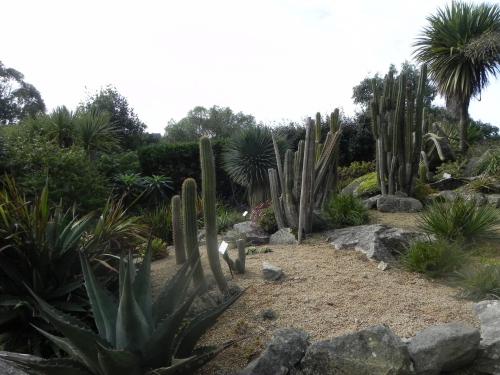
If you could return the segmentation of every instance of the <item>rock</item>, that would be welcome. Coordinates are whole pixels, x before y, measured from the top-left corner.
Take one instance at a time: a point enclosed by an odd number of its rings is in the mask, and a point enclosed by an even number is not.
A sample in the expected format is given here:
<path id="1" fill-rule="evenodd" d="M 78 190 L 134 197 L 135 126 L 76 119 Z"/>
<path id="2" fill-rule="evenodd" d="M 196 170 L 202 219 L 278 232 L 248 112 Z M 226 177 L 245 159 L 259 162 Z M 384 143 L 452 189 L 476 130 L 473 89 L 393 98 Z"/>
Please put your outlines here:
<path id="1" fill-rule="evenodd" d="M 466 164 L 463 171 L 464 176 L 471 177 L 475 176 L 476 175 L 476 171 L 478 167 L 482 161 L 480 157 L 471 157 Z"/>
<path id="2" fill-rule="evenodd" d="M 481 326 L 481 339 L 479 353 L 474 365 L 474 369 L 481 373 L 489 374 L 500 375 L 500 301 L 496 300 L 485 300 L 474 305 L 474 311 L 480 322 Z"/>
<path id="3" fill-rule="evenodd" d="M 479 347 L 480 337 L 480 333 L 476 328 L 458 323 L 449 323 L 436 326 L 432 326 L 419 332 L 411 340 L 408 346 L 409 352 L 414 364 L 417 374 L 433 375 L 437 375 L 444 371 L 454 371 L 470 364 L 474 361 Z"/>
<path id="4" fill-rule="evenodd" d="M 283 273 L 282 269 L 267 262 L 263 262 L 263 270 L 262 268 L 263 278 L 266 280 L 274 281 L 279 279 L 282 277 Z"/>
<path id="5" fill-rule="evenodd" d="M 429 197 L 431 200 L 444 201 L 454 201 L 460 195 L 455 192 L 456 191 L 448 190 L 444 190 L 437 193 L 431 194 L 430 193 Z"/>
<path id="6" fill-rule="evenodd" d="M 422 203 L 418 200 L 414 198 L 408 197 L 403 197 L 392 195 L 382 195 L 377 201 L 377 207 L 378 211 L 383 212 L 417 212 L 421 211 L 423 207 Z"/>
<path id="7" fill-rule="evenodd" d="M 464 193 L 460 195 L 467 201 L 474 201 L 478 206 L 482 206 L 488 203 L 486 196 L 484 194 L 476 192 L 464 192 Z"/>
<path id="8" fill-rule="evenodd" d="M 393 194 L 396 196 L 401 197 L 408 197 L 408 196 L 405 192 L 401 191 L 397 191 Z"/>
<path id="9" fill-rule="evenodd" d="M 293 245 L 298 243 L 293 233 L 291 228 L 282 228 L 270 236 L 269 243 L 272 245 Z"/>
<path id="10" fill-rule="evenodd" d="M 432 188 L 440 191 L 445 190 L 453 190 L 463 186 L 467 183 L 467 180 L 465 179 L 451 177 L 449 178 L 444 178 L 434 182 L 429 183 L 429 186 Z"/>
<path id="11" fill-rule="evenodd" d="M 379 194 L 372 197 L 368 198 L 364 200 L 363 201 L 364 206 L 368 209 L 371 209 L 376 208 L 378 199 L 382 196 Z"/>
<path id="12" fill-rule="evenodd" d="M 394 228 L 380 224 L 372 224 L 338 229 L 326 232 L 327 241 L 331 243 L 337 250 L 354 249 L 363 253 L 369 258 L 379 261 L 389 262 L 394 260 L 394 254 L 404 251 L 411 241 L 418 239 L 424 239 L 425 235 L 422 233 L 404 229 Z"/>
<path id="13" fill-rule="evenodd" d="M 301 363 L 303 375 L 335 374 L 378 375 L 385 375 L 389 374 L 396 375 L 411 374 L 411 362 L 406 345 L 386 326 L 376 326 L 361 331 L 332 339 L 315 343 L 309 346 Z"/>
<path id="14" fill-rule="evenodd" d="M 242 375 L 285 375 L 301 360 L 309 344 L 309 335 L 305 332 L 301 330 L 290 328 L 276 330 L 270 342 L 260 356 L 254 360 L 244 369 L 238 374 Z"/>
<path id="15" fill-rule="evenodd" d="M 234 224 L 233 229 L 239 234 L 244 236 L 248 242 L 252 244 L 257 245 L 267 244 L 269 241 L 269 235 L 259 227 L 251 221 L 246 221 L 240 223 Z"/>
<path id="16" fill-rule="evenodd" d="M 271 309 L 266 309 L 261 311 L 260 315 L 263 320 L 273 320 L 277 319 L 277 315 L 275 311 Z"/>
<path id="17" fill-rule="evenodd" d="M 341 194 L 346 195 L 352 195 L 356 197 L 368 197 L 373 196 L 380 193 L 380 189 L 377 182 L 377 176 L 376 172 L 371 172 L 367 174 L 359 177 L 354 180 L 341 190 Z"/>
<path id="18" fill-rule="evenodd" d="M 487 194 L 486 197 L 488 203 L 496 208 L 500 208 L 500 194 Z"/>
<path id="19" fill-rule="evenodd" d="M 380 270 L 384 271 L 388 269 L 389 267 L 389 266 L 386 262 L 382 261 L 381 260 L 377 267 Z"/>

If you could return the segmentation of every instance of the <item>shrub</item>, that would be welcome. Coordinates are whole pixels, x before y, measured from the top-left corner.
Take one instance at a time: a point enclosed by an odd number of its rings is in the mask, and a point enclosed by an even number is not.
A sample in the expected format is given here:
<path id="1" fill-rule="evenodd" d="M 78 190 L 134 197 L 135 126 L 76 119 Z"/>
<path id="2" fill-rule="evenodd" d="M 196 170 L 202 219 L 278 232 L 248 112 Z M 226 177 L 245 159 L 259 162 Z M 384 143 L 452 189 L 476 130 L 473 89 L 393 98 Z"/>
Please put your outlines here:
<path id="1" fill-rule="evenodd" d="M 227 345 L 218 347 L 199 347 L 195 348 L 201 336 L 215 323 L 217 319 L 232 303 L 238 299 L 241 293 L 227 297 L 223 302 L 191 317 L 187 315 L 192 303 L 200 292 L 188 293 L 192 275 L 188 262 L 164 285 L 156 301 L 152 301 L 151 282 L 151 260 L 150 251 L 148 251 L 138 271 L 131 257 L 120 261 L 120 283 L 117 301 L 103 288 L 90 268 L 87 260 L 82 256 L 81 262 L 88 296 L 91 301 L 97 333 L 80 321 L 64 316 L 55 308 L 39 297 L 35 297 L 47 320 L 63 334 L 65 338 L 47 334 L 49 339 L 65 351 L 70 357 L 58 361 L 38 359 L 32 360 L 28 357 L 3 352 L 2 358 L 18 364 L 32 372 L 38 373 L 50 368 L 50 373 L 69 374 L 117 374 L 142 375 L 159 373 L 164 374 L 186 374 L 191 373 L 218 354 Z"/>
<path id="2" fill-rule="evenodd" d="M 272 207 L 268 207 L 264 209 L 263 209 L 261 214 L 257 220 L 257 224 L 266 232 L 271 234 L 276 232 L 278 230 L 278 226 L 276 220 Z"/>
<path id="3" fill-rule="evenodd" d="M 146 241 L 137 248 L 139 255 L 143 258 L 145 258 L 147 251 L 149 245 L 151 249 L 151 256 L 153 260 L 163 259 L 169 255 L 167 247 L 167 243 L 162 240 L 161 238 L 153 237 L 148 244 Z"/>
<path id="4" fill-rule="evenodd" d="M 435 174 L 438 179 L 443 178 L 444 173 L 449 173 L 452 177 L 457 178 L 463 177 L 463 175 L 464 163 L 460 161 L 451 161 L 449 162 L 443 163 L 436 168 L 436 172 Z"/>
<path id="5" fill-rule="evenodd" d="M 402 264 L 407 270 L 425 274 L 431 277 L 440 277 L 451 274 L 459 269 L 463 265 L 466 260 L 466 255 L 458 244 L 443 240 L 429 241 L 416 241 L 411 244 L 406 252 L 402 255 L 401 260 Z"/>
<path id="6" fill-rule="evenodd" d="M 136 151 L 130 151 L 126 152 L 107 154 L 103 154 L 99 155 L 97 162 L 97 168 L 102 174 L 111 179 L 120 174 L 135 174 L 141 172 L 138 155 Z"/>
<path id="7" fill-rule="evenodd" d="M 325 208 L 324 213 L 330 224 L 336 227 L 359 225 L 365 224 L 368 220 L 368 212 L 362 201 L 352 195 L 346 195 L 340 194 L 332 197 L 328 202 Z"/>
<path id="8" fill-rule="evenodd" d="M 437 192 L 437 190 L 433 189 L 430 185 L 420 182 L 422 181 L 417 180 L 416 182 L 414 194 L 415 198 L 423 202 L 425 202 L 427 197 L 432 194 Z"/>
<path id="9" fill-rule="evenodd" d="M 459 284 L 462 289 L 462 296 L 476 300 L 489 299 L 496 299 L 500 298 L 500 265 L 490 264 L 475 264 L 465 268 L 465 269 L 459 273 L 460 279 Z"/>
<path id="10" fill-rule="evenodd" d="M 427 207 L 425 211 L 420 215 L 419 222 L 420 229 L 439 238 L 445 239 L 450 241 L 461 240 L 469 241 L 486 237 L 496 237 L 495 228 L 500 222 L 497 210 L 491 206 L 478 206 L 474 200 L 466 200 L 462 198 L 458 198 L 450 202 L 436 202 Z"/>
<path id="11" fill-rule="evenodd" d="M 157 206 L 152 209 L 142 211 L 142 222 L 148 226 L 150 232 L 153 236 L 158 238 L 167 243 L 172 243 L 172 216 L 170 204 L 166 203 Z"/>
<path id="12" fill-rule="evenodd" d="M 235 224 L 242 221 L 243 218 L 241 213 L 224 205 L 219 203 L 216 208 L 216 215 L 217 229 L 219 233 L 226 230 L 231 228 Z"/>

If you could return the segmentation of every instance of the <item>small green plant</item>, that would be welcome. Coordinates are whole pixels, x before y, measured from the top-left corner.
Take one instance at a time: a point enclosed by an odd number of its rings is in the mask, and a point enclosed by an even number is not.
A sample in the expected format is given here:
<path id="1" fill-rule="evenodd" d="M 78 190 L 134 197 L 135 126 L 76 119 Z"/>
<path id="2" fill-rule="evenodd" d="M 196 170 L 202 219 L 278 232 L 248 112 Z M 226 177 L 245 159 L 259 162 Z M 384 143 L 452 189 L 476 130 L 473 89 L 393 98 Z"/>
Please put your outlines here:
<path id="1" fill-rule="evenodd" d="M 487 299 L 500 299 L 500 265 L 496 264 L 480 264 L 474 264 L 466 268 L 459 273 L 460 280 L 459 283 L 462 289 L 462 296 L 468 298 L 476 300 Z"/>
<path id="2" fill-rule="evenodd" d="M 362 201 L 352 195 L 346 195 L 340 194 L 332 197 L 327 204 L 324 211 L 324 214 L 327 220 L 335 227 L 351 226 L 364 224 L 368 222 L 368 212 Z"/>
<path id="3" fill-rule="evenodd" d="M 166 244 L 161 238 L 153 237 L 150 242 L 152 257 L 153 261 L 167 257 L 169 254 Z M 141 257 L 145 257 L 147 249 L 148 244 L 143 242 L 138 248 L 138 252 Z"/>
<path id="4" fill-rule="evenodd" d="M 430 195 L 437 192 L 438 191 L 434 189 L 429 185 L 424 183 L 419 180 L 417 180 L 414 193 L 415 198 L 421 201 L 426 201 L 426 198 Z"/>
<path id="5" fill-rule="evenodd" d="M 219 233 L 231 228 L 235 224 L 242 221 L 243 218 L 241 213 L 235 210 L 224 205 L 219 203 L 216 208 L 217 218 L 216 216 L 217 225 L 217 229 Z"/>
<path id="6" fill-rule="evenodd" d="M 453 201 L 439 202 L 432 203 L 421 215 L 419 219 L 419 227 L 424 231 L 437 237 L 450 241 L 460 240 L 471 241 L 487 237 L 496 237 L 497 235 L 495 228 L 500 223 L 500 219 L 497 210 L 490 206 L 478 206 L 474 200 L 467 200 L 459 197 Z"/>
<path id="7" fill-rule="evenodd" d="M 375 171 L 375 162 L 372 161 L 368 162 L 364 161 L 358 162 L 360 161 L 353 161 L 350 165 L 338 168 L 339 180 L 339 188 L 342 188 L 346 186 L 350 183 L 355 179 Z"/>
<path id="8" fill-rule="evenodd" d="M 193 276 L 188 262 L 165 284 L 156 301 L 152 301 L 150 272 L 151 262 L 151 252 L 149 248 L 138 272 L 131 256 L 120 259 L 120 276 L 119 297 L 117 302 L 101 285 L 92 271 L 85 256 L 81 254 L 81 262 L 85 280 L 85 285 L 91 304 L 98 333 L 94 332 L 82 322 L 61 312 L 40 298 L 34 295 L 46 318 L 66 338 L 58 337 L 41 330 L 46 337 L 68 354 L 69 358 L 53 360 L 2 352 L 1 358 L 34 372 L 48 375 L 65 374 L 97 375 L 108 374 L 148 375 L 161 374 L 183 374 L 190 373 L 217 355 L 224 347 L 195 347 L 200 337 L 232 303 L 238 299 L 241 293 L 230 296 L 224 302 L 193 317 L 188 318 L 187 314 L 194 300 L 200 292 L 199 288 L 192 293 L 187 292 Z"/>
<path id="9" fill-rule="evenodd" d="M 471 181 L 465 186 L 466 190 L 474 192 L 489 193 L 495 192 L 496 189 L 495 184 L 496 180 L 493 177 L 483 174 Z"/>
<path id="10" fill-rule="evenodd" d="M 259 247 L 251 246 L 253 247 L 248 247 L 246 250 L 246 255 L 263 254 L 272 252 L 272 249 L 268 247 Z"/>
<path id="11" fill-rule="evenodd" d="M 349 184 L 346 188 L 346 190 L 351 190 L 352 194 L 356 196 L 372 196 L 380 193 L 380 189 L 378 185 L 377 178 L 377 172 L 372 172 L 357 178 Z M 351 185 L 354 189 L 348 189 Z"/>
<path id="12" fill-rule="evenodd" d="M 445 173 L 450 174 L 452 177 L 457 178 L 463 177 L 464 162 L 460 161 L 456 160 L 458 161 L 452 161 L 444 163 L 437 167 L 435 175 L 439 179 L 443 178 Z"/>
<path id="13" fill-rule="evenodd" d="M 412 272 L 416 272 L 425 274 L 431 277 L 440 277 L 451 274 L 459 269 L 465 263 L 466 256 L 459 244 L 450 242 L 443 240 L 432 241 L 428 240 L 424 241 L 416 241 L 411 244 L 406 252 L 401 256 L 401 262 L 406 269 Z"/>
<path id="14" fill-rule="evenodd" d="M 278 227 L 274 212 L 272 207 L 268 207 L 264 209 L 263 209 L 259 218 L 258 219 L 257 223 L 265 232 L 270 233 L 275 233 L 278 229 Z"/>
<path id="15" fill-rule="evenodd" d="M 483 156 L 481 156 L 480 161 L 478 165 L 475 170 L 476 175 L 483 174 L 490 176 L 500 176 L 500 149 L 499 148 L 491 150 L 487 150 Z"/>
<path id="16" fill-rule="evenodd" d="M 172 212 L 170 206 L 166 204 L 162 204 L 157 206 L 152 209 L 145 210 L 142 214 L 142 220 L 148 227 L 152 235 L 161 239 L 167 243 L 171 243 L 172 239 Z"/>

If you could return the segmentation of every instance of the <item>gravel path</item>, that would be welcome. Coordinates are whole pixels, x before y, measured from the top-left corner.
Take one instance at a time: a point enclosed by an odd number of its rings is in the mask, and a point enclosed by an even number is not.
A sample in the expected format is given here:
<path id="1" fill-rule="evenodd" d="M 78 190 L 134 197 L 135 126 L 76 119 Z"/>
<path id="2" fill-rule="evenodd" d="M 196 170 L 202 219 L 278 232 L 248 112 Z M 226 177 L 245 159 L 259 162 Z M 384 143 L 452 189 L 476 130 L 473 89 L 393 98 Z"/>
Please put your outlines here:
<path id="1" fill-rule="evenodd" d="M 330 338 L 381 323 L 387 324 L 400 336 L 409 337 L 424 328 L 434 324 L 456 321 L 468 322 L 476 325 L 472 312 L 472 302 L 456 299 L 456 289 L 408 272 L 394 268 L 384 271 L 377 269 L 377 265 L 355 251 L 336 251 L 320 238 L 300 246 L 270 246 L 274 252 L 247 256 L 247 274 L 235 276 L 234 282 L 247 289 L 243 297 L 224 313 L 217 323 L 203 338 L 202 344 L 220 343 L 237 338 L 247 337 L 222 353 L 198 374 L 223 374 L 229 371 L 242 368 L 261 351 L 275 329 L 282 327 L 295 327 L 304 329 L 311 334 L 313 340 Z M 277 282 L 265 282 L 261 276 L 262 261 L 267 261 L 283 268 L 286 277 Z M 173 256 L 153 264 L 153 279 L 163 281 L 175 266 Z M 278 317 L 273 321 L 265 321 L 259 316 L 263 309 L 273 309 Z M 204 264 L 205 271 L 210 269 Z"/>

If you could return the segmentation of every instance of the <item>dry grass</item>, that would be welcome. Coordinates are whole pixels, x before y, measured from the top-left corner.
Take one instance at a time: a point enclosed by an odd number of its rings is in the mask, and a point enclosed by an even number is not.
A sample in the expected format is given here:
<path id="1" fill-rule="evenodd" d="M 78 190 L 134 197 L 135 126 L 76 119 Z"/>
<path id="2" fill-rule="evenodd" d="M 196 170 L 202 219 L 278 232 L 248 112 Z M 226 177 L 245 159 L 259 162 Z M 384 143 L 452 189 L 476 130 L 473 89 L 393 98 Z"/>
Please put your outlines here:
<path id="1" fill-rule="evenodd" d="M 247 289 L 243 297 L 225 313 L 202 340 L 204 344 L 224 342 L 235 338 L 247 337 L 221 354 L 200 372 L 200 374 L 224 374 L 242 368 L 261 351 L 275 329 L 282 327 L 294 327 L 303 329 L 311 334 L 312 340 L 329 338 L 378 324 L 387 323 L 399 336 L 408 337 L 430 325 L 454 321 L 462 321 L 476 324 L 472 312 L 472 303 L 455 298 L 457 290 L 399 269 L 379 270 L 376 263 L 371 262 L 358 253 L 350 251 L 336 251 L 321 239 L 317 238 L 302 246 L 271 246 L 274 252 L 247 256 L 247 274 L 236 276 L 234 282 Z M 267 261 L 283 268 L 285 275 L 283 280 L 276 282 L 265 282 L 261 276 L 262 261 Z M 153 264 L 154 279 L 161 280 L 173 271 L 175 260 L 171 257 Z M 265 309 L 273 309 L 279 317 L 273 321 L 263 321 L 259 313 Z"/>

